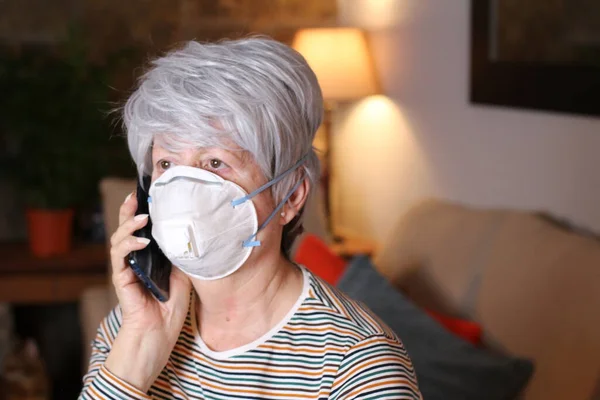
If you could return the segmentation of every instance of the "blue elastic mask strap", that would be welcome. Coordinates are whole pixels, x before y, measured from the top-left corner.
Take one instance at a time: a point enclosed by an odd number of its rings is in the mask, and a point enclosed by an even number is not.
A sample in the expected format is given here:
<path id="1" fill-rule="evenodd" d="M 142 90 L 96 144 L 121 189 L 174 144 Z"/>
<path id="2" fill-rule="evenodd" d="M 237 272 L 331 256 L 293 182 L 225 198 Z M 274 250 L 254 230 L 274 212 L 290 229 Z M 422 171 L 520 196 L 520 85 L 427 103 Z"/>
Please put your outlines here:
<path id="1" fill-rule="evenodd" d="M 295 164 L 289 169 L 282 173 L 277 177 L 270 181 L 265 184 L 249 194 L 243 197 L 231 201 L 231 205 L 234 207 L 243 203 L 246 201 L 251 199 L 266 189 L 272 186 L 280 181 L 287 175 L 291 172 L 295 170 L 307 160 L 308 154 L 303 157 Z"/>
<path id="2" fill-rule="evenodd" d="M 304 179 L 297 182 L 290 192 L 286 195 L 282 201 L 262 224 L 258 228 L 256 232 L 254 233 L 243 242 L 243 247 L 255 247 L 260 246 L 261 242 L 257 240 L 252 240 L 255 238 L 259 231 L 263 229 L 282 208 L 287 202 L 292 195 L 299 187 L 302 183 Z"/>

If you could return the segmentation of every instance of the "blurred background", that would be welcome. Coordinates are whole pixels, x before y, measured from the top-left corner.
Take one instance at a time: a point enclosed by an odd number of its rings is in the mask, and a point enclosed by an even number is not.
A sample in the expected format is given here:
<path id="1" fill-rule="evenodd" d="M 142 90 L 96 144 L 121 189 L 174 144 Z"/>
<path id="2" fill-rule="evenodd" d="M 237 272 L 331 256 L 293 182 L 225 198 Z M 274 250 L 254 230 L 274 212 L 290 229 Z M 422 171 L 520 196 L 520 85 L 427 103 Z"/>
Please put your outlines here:
<path id="1" fill-rule="evenodd" d="M 147 61 L 186 40 L 217 40 L 261 32 L 294 47 L 304 55 L 316 72 L 326 100 L 326 119 L 315 140 L 325 169 L 322 185 L 308 215 L 307 230 L 319 236 L 335 254 L 346 259 L 365 253 L 384 264 L 423 265 L 421 280 L 435 283 L 413 295 L 418 301 L 435 286 L 444 300 L 438 311 L 480 323 L 488 337 L 505 351 L 535 360 L 549 375 L 535 376 L 526 398 L 589 398 L 600 389 L 600 342 L 590 338 L 600 330 L 600 320 L 590 314 L 576 323 L 578 336 L 562 336 L 543 347 L 537 326 L 522 332 L 503 319 L 538 297 L 520 323 L 554 328 L 563 324 L 565 316 L 582 311 L 580 296 L 587 296 L 587 307 L 600 306 L 594 287 L 599 284 L 600 171 L 600 8 L 595 0 L 560 1 L 462 0 L 447 2 L 425 0 L 5 0 L 0 2 L 0 359 L 4 370 L 19 371 L 29 382 L 17 390 L 51 394 L 38 398 L 73 399 L 79 391 L 91 335 L 114 301 L 107 289 L 106 238 L 114 224 L 114 210 L 132 188 L 135 172 L 115 109 L 126 99 Z M 568 391 L 538 383 L 555 381 L 560 363 L 587 364 L 579 397 L 560 397 Z M 429 210 L 429 199 L 477 217 L 478 224 Z M 516 276 L 501 282 L 518 292 L 485 297 L 482 287 L 491 286 L 510 271 Z M 506 256 L 541 254 L 550 249 L 560 252 L 541 260 L 516 261 Z M 538 313 L 551 307 L 560 292 L 564 314 Z M 426 213 L 442 225 L 435 227 L 415 222 Z M 423 288 L 407 278 L 396 286 Z M 533 217 L 547 225 L 528 227 Z M 522 221 L 524 228 L 511 231 L 514 221 Z M 560 356 L 548 352 L 559 341 Z M 557 240 L 545 228 L 565 234 Z M 391 257 L 391 247 L 407 258 Z M 546 284 L 533 287 L 521 283 L 534 281 Z M 531 342 L 515 340 L 518 335 L 529 337 Z M 456 272 L 449 265 L 462 264 Z M 438 258 L 438 246 L 446 246 Z"/>

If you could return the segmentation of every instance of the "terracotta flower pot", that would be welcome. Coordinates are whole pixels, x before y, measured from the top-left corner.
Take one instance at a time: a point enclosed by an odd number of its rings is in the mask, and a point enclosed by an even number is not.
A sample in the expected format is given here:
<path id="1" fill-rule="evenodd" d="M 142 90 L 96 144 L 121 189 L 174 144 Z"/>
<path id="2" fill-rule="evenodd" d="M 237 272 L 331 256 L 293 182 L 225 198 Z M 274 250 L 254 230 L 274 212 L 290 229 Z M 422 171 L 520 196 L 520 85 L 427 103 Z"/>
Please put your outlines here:
<path id="1" fill-rule="evenodd" d="M 28 209 L 26 212 L 28 228 L 29 246 L 33 254 L 39 257 L 51 257 L 67 253 L 71 250 L 73 217 L 74 213 L 72 209 L 58 210 Z"/>

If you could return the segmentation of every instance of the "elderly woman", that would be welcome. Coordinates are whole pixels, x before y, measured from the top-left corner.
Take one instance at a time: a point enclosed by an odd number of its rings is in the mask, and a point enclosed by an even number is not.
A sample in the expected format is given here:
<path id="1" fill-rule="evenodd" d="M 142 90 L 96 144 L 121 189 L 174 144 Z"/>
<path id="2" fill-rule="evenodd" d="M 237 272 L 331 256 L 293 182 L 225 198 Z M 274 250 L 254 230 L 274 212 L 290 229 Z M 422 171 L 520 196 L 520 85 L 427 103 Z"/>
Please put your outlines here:
<path id="1" fill-rule="evenodd" d="M 113 281 L 120 305 L 102 322 L 93 345 L 93 352 L 81 399 L 358 399 L 421 399 L 411 361 L 399 339 L 370 312 L 289 259 L 290 247 L 300 230 L 303 207 L 319 176 L 319 162 L 311 143 L 321 122 L 323 103 L 317 79 L 305 60 L 291 48 L 270 39 L 252 38 L 215 44 L 190 43 L 154 61 L 125 106 L 124 115 L 130 151 L 141 175 L 152 176 L 150 217 L 153 237 L 174 266 L 170 279 L 170 298 L 165 302 L 155 301 L 124 261 L 129 253 L 146 247 L 149 241 L 132 234 L 148 223 L 148 215 L 136 215 L 137 197 L 129 195 L 120 208 L 120 226 L 111 238 Z"/>

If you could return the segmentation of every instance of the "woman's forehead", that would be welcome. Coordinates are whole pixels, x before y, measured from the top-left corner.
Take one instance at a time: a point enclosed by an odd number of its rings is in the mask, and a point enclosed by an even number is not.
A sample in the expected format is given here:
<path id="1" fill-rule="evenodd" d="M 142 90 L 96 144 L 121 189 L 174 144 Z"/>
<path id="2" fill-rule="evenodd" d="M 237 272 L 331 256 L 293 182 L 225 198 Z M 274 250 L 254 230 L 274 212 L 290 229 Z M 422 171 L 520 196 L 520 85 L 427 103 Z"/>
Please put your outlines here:
<path id="1" fill-rule="evenodd" d="M 191 157 L 208 153 L 212 151 L 227 152 L 243 163 L 253 159 L 250 152 L 244 149 L 232 141 L 229 140 L 220 146 L 200 146 L 192 142 L 182 142 L 177 145 L 173 146 L 169 144 L 165 144 L 160 141 L 155 142 L 152 147 L 152 154 L 153 158 L 165 155 L 170 155 L 187 156 Z"/>
<path id="2" fill-rule="evenodd" d="M 167 151 L 171 153 L 178 153 L 189 150 L 216 149 L 221 149 L 233 152 L 248 152 L 234 141 L 228 138 L 220 138 L 213 141 L 200 143 L 193 140 L 190 140 L 165 134 L 155 135 L 152 146 L 152 149 Z"/>

